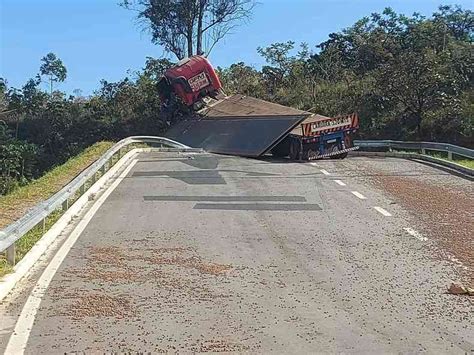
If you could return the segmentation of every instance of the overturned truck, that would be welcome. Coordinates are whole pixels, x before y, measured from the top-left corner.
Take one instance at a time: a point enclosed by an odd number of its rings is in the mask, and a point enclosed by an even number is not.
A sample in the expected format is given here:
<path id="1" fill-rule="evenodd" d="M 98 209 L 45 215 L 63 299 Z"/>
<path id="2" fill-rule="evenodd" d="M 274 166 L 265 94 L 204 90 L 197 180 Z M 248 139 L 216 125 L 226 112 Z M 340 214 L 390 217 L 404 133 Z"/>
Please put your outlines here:
<path id="1" fill-rule="evenodd" d="M 295 160 L 311 160 L 329 157 L 334 158 L 344 158 L 348 152 L 359 148 L 353 146 L 352 134 L 358 129 L 359 122 L 357 114 L 332 117 L 328 117 L 272 103 L 252 97 L 237 94 L 229 96 L 225 95 L 219 79 L 210 63 L 203 56 L 195 56 L 181 61 L 174 67 L 165 72 L 158 85 L 161 100 L 163 104 L 162 113 L 172 125 L 166 135 L 170 138 L 190 146 L 204 149 L 209 152 L 253 157 L 257 157 L 270 153 L 278 157 L 289 157 Z"/>

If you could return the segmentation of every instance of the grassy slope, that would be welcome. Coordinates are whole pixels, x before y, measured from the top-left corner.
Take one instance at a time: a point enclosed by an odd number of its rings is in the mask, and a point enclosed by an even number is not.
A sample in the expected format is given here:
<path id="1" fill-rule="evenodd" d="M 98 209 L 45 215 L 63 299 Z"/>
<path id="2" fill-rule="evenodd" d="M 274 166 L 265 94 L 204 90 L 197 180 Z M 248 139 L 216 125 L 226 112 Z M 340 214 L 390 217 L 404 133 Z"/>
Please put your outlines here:
<path id="1" fill-rule="evenodd" d="M 6 196 L 0 196 L 0 229 L 6 226 L 21 217 L 26 211 L 40 202 L 48 198 L 58 191 L 108 150 L 114 144 L 111 142 L 98 142 L 85 150 L 62 165 L 56 167 L 38 179 L 25 186 L 18 189 Z M 19 261 L 42 236 L 43 228 L 35 227 L 16 243 L 16 257 Z M 11 270 L 11 266 L 7 265 L 4 256 L 0 252 L 0 277 Z M 46 221 L 46 230 L 55 223 L 62 213 L 54 211 Z"/>
<path id="2" fill-rule="evenodd" d="M 474 169 L 474 160 L 464 159 L 460 160 L 454 160 L 454 163 L 456 163 L 464 166 L 471 169 Z"/>
<path id="3" fill-rule="evenodd" d="M 21 217 L 28 209 L 34 206 L 38 203 L 48 198 L 58 191 L 87 167 L 95 161 L 110 148 L 114 144 L 111 142 L 99 142 L 84 150 L 82 153 L 70 159 L 62 165 L 56 167 L 38 179 L 20 188 L 5 196 L 0 196 L 0 229 Z"/>
<path id="4" fill-rule="evenodd" d="M 474 160 L 466 158 L 461 158 L 457 156 L 456 156 L 454 160 L 448 159 L 447 154 L 447 153 L 432 152 L 428 152 L 428 156 L 429 155 L 433 157 L 451 162 L 464 166 L 471 169 L 474 169 Z"/>

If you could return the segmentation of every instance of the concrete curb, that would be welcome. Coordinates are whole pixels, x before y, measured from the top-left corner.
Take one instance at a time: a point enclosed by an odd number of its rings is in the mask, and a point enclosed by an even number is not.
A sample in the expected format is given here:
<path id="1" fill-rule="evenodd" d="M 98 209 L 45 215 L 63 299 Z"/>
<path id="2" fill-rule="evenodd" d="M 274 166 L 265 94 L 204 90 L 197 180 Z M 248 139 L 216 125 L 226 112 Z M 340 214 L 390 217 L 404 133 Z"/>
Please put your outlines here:
<path id="1" fill-rule="evenodd" d="M 474 180 L 474 170 L 464 166 L 445 160 L 421 154 L 415 153 L 387 152 L 372 152 L 358 151 L 356 152 L 351 152 L 348 154 L 355 156 L 373 156 L 390 157 L 406 159 L 418 161 L 428 162 L 432 166 L 454 174 L 459 175 L 470 180 Z"/>
<path id="2" fill-rule="evenodd" d="M 75 202 L 60 218 L 43 236 L 21 260 L 14 266 L 13 272 L 6 275 L 0 279 L 0 303 L 11 292 L 17 283 L 25 277 L 40 258 L 47 252 L 49 248 L 72 219 L 75 216 L 85 207 L 91 195 L 98 193 L 110 179 L 114 176 L 138 154 L 146 149 L 136 148 L 128 152 Z"/>

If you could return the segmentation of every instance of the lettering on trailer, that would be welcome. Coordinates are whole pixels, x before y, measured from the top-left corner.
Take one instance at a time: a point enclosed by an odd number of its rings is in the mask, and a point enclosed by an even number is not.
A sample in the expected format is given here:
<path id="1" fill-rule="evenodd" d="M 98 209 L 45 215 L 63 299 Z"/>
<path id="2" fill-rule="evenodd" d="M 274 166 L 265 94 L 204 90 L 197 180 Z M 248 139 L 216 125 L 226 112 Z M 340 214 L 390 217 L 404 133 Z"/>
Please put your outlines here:
<path id="1" fill-rule="evenodd" d="M 209 85 L 209 81 L 205 73 L 206 72 L 201 72 L 201 73 L 189 79 L 188 82 L 193 92 L 196 92 L 203 88 L 207 87 Z"/>
<path id="2" fill-rule="evenodd" d="M 350 115 L 339 117 L 323 120 L 318 121 L 302 125 L 304 134 L 306 136 L 316 135 L 325 132 L 333 132 L 338 130 L 342 128 L 351 128 L 355 114 Z"/>

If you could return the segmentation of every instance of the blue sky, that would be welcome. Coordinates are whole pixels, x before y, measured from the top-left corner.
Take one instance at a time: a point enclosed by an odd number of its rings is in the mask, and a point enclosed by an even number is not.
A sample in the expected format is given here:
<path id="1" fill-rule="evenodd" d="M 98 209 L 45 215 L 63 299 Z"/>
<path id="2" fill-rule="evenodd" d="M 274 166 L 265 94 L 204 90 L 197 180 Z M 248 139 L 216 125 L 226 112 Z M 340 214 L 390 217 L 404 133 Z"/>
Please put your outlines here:
<path id="1" fill-rule="evenodd" d="M 74 89 L 82 89 L 84 94 L 91 94 L 98 86 L 101 79 L 115 81 L 127 76 L 127 72 L 141 69 L 147 56 L 164 57 L 163 49 L 150 43 L 150 36 L 142 32 L 132 13 L 118 6 L 119 0 L 0 0 L 0 77 L 6 78 L 10 86 L 20 87 L 38 72 L 41 58 L 51 50 L 62 59 L 68 70 L 68 79 L 58 87 L 70 94 Z M 251 20 L 237 29 L 215 48 L 210 58 L 215 66 L 226 66 L 239 61 L 258 67 L 264 63 L 256 52 L 256 47 L 284 41 L 307 42 L 312 46 L 325 40 L 328 34 L 349 26 L 358 19 L 373 12 L 380 12 L 388 5 L 398 12 L 410 14 L 416 11 L 428 16 L 441 4 L 457 4 L 471 9 L 474 1 L 408 0 L 386 1 L 372 0 L 260 0 Z"/>

